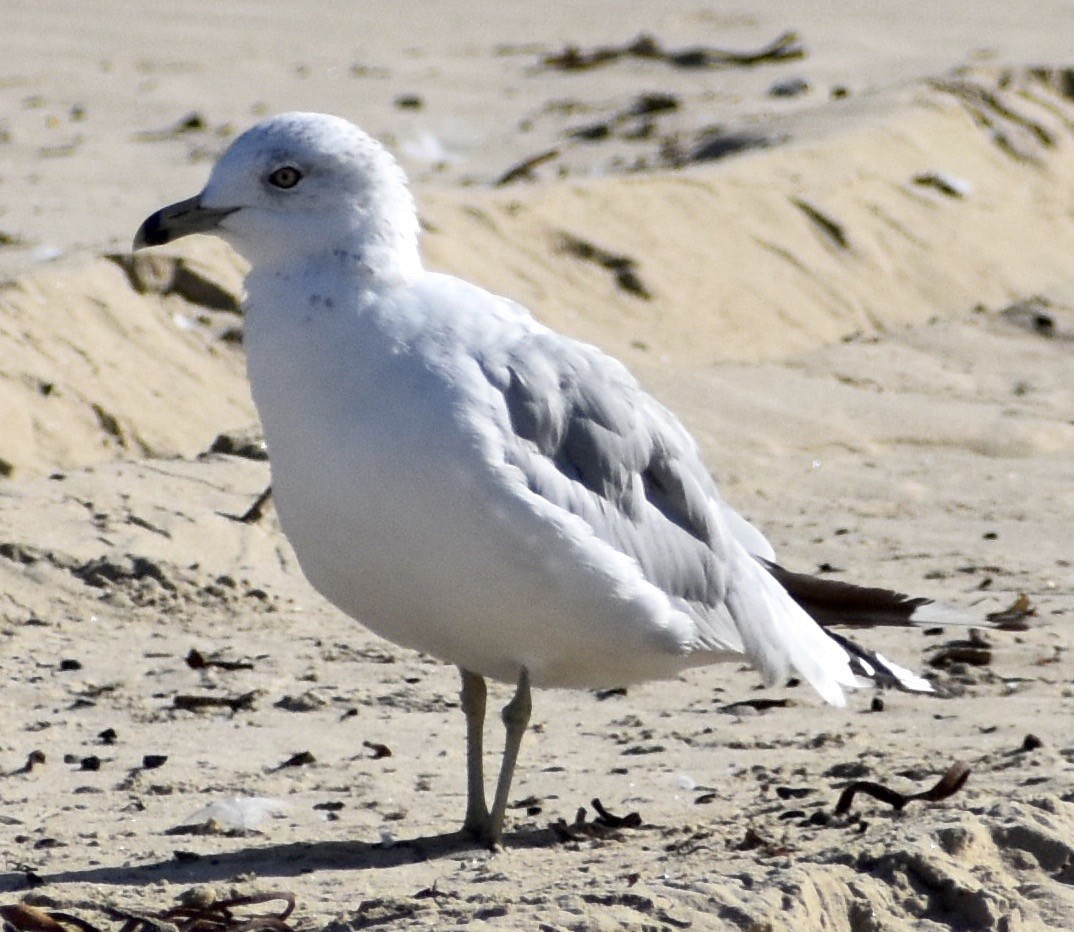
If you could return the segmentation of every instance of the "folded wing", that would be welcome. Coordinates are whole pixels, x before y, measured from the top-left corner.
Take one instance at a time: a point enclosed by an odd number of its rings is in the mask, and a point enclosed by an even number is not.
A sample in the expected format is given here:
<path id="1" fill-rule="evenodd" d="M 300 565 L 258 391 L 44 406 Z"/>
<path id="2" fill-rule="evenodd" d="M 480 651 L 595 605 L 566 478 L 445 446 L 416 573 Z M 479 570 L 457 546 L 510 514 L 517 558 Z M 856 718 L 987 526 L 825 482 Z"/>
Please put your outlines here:
<path id="1" fill-rule="evenodd" d="M 795 669 L 829 702 L 842 703 L 842 689 L 858 685 L 847 649 L 825 634 L 750 553 L 772 553 L 762 535 L 724 504 L 691 436 L 673 415 L 642 389 L 624 367 L 595 349 L 546 331 L 537 331 L 481 359 L 487 381 L 498 391 L 511 426 L 504 438 L 506 460 L 520 471 L 528 488 L 547 502 L 585 520 L 595 536 L 634 560 L 643 576 L 696 622 L 696 639 L 691 651 L 740 651 L 760 669 L 767 682 L 779 682 Z"/>

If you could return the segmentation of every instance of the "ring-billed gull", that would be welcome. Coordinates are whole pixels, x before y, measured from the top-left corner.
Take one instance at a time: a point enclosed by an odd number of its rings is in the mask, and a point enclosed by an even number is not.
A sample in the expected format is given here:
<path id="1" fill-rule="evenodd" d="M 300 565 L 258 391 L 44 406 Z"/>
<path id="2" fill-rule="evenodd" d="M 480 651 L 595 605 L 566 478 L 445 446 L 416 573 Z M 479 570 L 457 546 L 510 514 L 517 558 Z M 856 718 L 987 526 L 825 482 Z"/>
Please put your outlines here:
<path id="1" fill-rule="evenodd" d="M 829 703 L 840 705 L 862 676 L 925 692 L 929 683 L 818 625 L 838 620 L 901 619 L 928 611 L 928 602 L 785 572 L 762 534 L 723 501 L 687 430 L 613 358 L 539 324 L 524 307 L 459 279 L 425 270 L 419 257 L 417 213 L 402 170 L 379 143 L 343 118 L 295 112 L 268 119 L 241 135 L 220 158 L 201 194 L 156 212 L 139 228 L 134 247 L 159 245 L 194 232 L 219 234 L 249 260 L 245 338 L 249 375 L 269 450 L 279 518 L 309 581 L 336 606 L 390 640 L 459 666 L 467 731 L 467 832 L 490 845 L 498 841 L 520 743 L 530 715 L 530 687 L 610 687 L 674 675 L 685 668 L 746 657 L 772 685 L 795 671 Z M 491 811 L 486 804 L 482 767 L 487 676 L 517 685 L 504 713 L 506 745 Z"/>

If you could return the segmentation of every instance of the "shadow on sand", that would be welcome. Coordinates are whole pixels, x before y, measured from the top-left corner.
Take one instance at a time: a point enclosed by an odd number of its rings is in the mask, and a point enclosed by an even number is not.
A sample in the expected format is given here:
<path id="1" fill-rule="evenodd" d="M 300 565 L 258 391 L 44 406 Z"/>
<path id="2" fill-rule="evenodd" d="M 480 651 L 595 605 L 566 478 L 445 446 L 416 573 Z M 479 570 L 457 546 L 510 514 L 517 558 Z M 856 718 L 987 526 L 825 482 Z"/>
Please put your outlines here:
<path id="1" fill-rule="evenodd" d="M 489 850 L 461 832 L 397 841 L 390 845 L 357 841 L 302 842 L 246 848 L 213 854 L 189 854 L 178 851 L 171 859 L 134 865 L 95 866 L 84 869 L 44 873 L 28 870 L 8 870 L 0 874 L 0 893 L 16 892 L 51 884 L 82 883 L 137 886 L 160 881 L 181 884 L 195 884 L 226 880 L 240 874 L 254 874 L 261 877 L 290 877 L 322 870 L 344 870 L 355 871 L 391 868 L 435 859 L 467 851 L 479 856 L 488 856 Z M 504 835 L 504 846 L 514 848 L 539 848 L 557 845 L 560 841 L 552 830 L 531 830 Z"/>

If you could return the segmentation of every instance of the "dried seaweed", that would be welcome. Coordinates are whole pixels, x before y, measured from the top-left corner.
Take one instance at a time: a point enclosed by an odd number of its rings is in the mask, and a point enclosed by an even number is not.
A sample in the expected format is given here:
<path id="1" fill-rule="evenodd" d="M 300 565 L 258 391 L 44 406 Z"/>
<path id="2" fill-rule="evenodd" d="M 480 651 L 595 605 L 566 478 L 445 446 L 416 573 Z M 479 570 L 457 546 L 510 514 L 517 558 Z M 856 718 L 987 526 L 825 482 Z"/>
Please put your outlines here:
<path id="1" fill-rule="evenodd" d="M 856 781 L 845 787 L 839 798 L 835 810 L 835 815 L 844 815 L 850 811 L 855 795 L 862 793 L 892 806 L 896 811 L 900 811 L 911 801 L 939 802 L 952 796 L 964 786 L 971 772 L 971 766 L 963 761 L 956 761 L 930 789 L 912 794 L 904 794 L 882 784 L 871 781 Z"/>
<path id="2" fill-rule="evenodd" d="M 621 828 L 634 829 L 642 827 L 642 818 L 636 811 L 623 816 L 617 816 L 607 811 L 599 799 L 595 798 L 590 802 L 597 813 L 596 819 L 588 820 L 586 807 L 579 807 L 573 822 L 569 824 L 562 818 L 548 826 L 562 842 L 574 842 L 589 838 L 601 838 L 608 837 L 610 832 L 615 832 Z"/>
<path id="3" fill-rule="evenodd" d="M 660 61 L 677 68 L 690 69 L 740 67 L 750 67 L 765 63 L 780 62 L 804 58 L 807 52 L 798 35 L 789 30 L 767 44 L 753 50 L 739 51 L 700 46 L 671 50 L 663 48 L 657 39 L 644 33 L 632 41 L 621 45 L 603 45 L 584 50 L 574 45 L 568 45 L 562 51 L 545 57 L 543 63 L 544 67 L 565 71 L 579 71 L 601 66 L 628 57 Z"/>
<path id="4" fill-rule="evenodd" d="M 254 670 L 254 664 L 249 661 L 230 661 L 221 659 L 216 656 L 206 656 L 193 647 L 187 655 L 185 659 L 186 664 L 192 669 L 202 669 L 211 667 L 227 671 Z"/>
<path id="5" fill-rule="evenodd" d="M 235 697 L 221 696 L 180 694 L 173 697 L 173 708 L 191 711 L 198 711 L 208 709 L 228 708 L 233 712 L 252 709 L 256 700 L 260 694 L 260 690 L 253 690 Z"/>
<path id="6" fill-rule="evenodd" d="M 720 707 L 721 712 L 736 713 L 741 710 L 747 708 L 760 712 L 776 708 L 786 708 L 795 705 L 792 699 L 784 698 L 757 698 L 742 700 L 727 704 Z"/>
<path id="7" fill-rule="evenodd" d="M 612 272 L 619 288 L 639 298 L 650 300 L 652 295 L 637 273 L 637 261 L 628 256 L 611 252 L 585 240 L 564 232 L 559 235 L 559 250 L 582 260 L 594 263 Z"/>
<path id="8" fill-rule="evenodd" d="M 266 929 L 275 932 L 292 932 L 292 926 L 286 921 L 295 909 L 296 901 L 293 893 L 282 891 L 234 897 L 222 900 L 205 902 L 196 897 L 188 897 L 189 901 L 159 913 L 141 913 L 109 906 L 94 907 L 111 919 L 123 923 L 117 932 L 229 932 L 261 932 Z M 27 904 L 0 905 L 0 917 L 20 932 L 69 932 L 71 926 L 84 932 L 104 932 L 103 928 L 83 918 L 63 911 L 47 910 Z M 266 915 L 239 916 L 234 909 L 282 900 L 285 905 L 277 913 Z"/>
<path id="9" fill-rule="evenodd" d="M 1026 619 L 1037 614 L 1036 607 L 1025 593 L 1020 593 L 1008 607 L 996 612 L 988 613 L 987 618 L 995 630 L 1015 631 L 1025 631 L 1029 629 L 1029 625 Z"/>
<path id="10" fill-rule="evenodd" d="M 558 149 L 552 148 L 530 156 L 506 170 L 493 182 L 493 186 L 502 186 L 521 179 L 531 177 L 532 169 L 555 158 L 560 154 Z"/>
<path id="11" fill-rule="evenodd" d="M 262 517 L 272 494 L 272 487 L 270 483 L 261 494 L 260 493 L 252 504 L 242 515 L 237 517 L 235 520 L 247 524 L 257 523 Z"/>

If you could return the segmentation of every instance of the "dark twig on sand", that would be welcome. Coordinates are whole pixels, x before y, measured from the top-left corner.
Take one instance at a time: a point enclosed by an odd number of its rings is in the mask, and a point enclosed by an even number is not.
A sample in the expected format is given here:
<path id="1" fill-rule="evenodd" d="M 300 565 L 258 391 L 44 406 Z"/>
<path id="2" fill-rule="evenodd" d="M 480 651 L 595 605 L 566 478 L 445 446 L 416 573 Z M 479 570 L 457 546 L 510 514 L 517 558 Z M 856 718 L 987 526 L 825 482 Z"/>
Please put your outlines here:
<path id="1" fill-rule="evenodd" d="M 4 922 L 20 932 L 67 932 L 64 926 L 51 914 L 32 905 L 21 903 L 0 905 L 0 917 Z"/>
<path id="2" fill-rule="evenodd" d="M 181 932 L 254 932 L 258 930 L 278 930 L 282 932 L 291 932 L 286 920 L 294 910 L 296 903 L 294 893 L 281 891 L 277 892 L 234 897 L 203 905 L 182 905 L 160 914 L 161 919 L 175 924 Z M 237 908 L 265 903 L 282 900 L 286 905 L 276 915 L 261 915 L 244 918 L 235 916 L 232 911 Z M 137 932 L 139 926 L 127 924 L 121 932 Z"/>
<path id="3" fill-rule="evenodd" d="M 20 767 L 5 774 L 0 774 L 0 776 L 12 776 L 26 774 L 30 773 L 37 766 L 46 762 L 46 755 L 41 751 L 36 749 L 29 752 L 25 763 Z"/>
<path id="4" fill-rule="evenodd" d="M 748 708 L 759 712 L 777 708 L 786 708 L 794 705 L 793 700 L 781 696 L 781 698 L 755 698 L 738 701 L 721 706 L 720 711 L 731 713 L 735 713 L 740 710 Z"/>
<path id="5" fill-rule="evenodd" d="M 251 709 L 260 692 L 254 690 L 235 697 L 203 695 L 190 695 L 184 694 L 176 695 L 173 699 L 174 708 L 193 711 L 216 708 L 228 708 L 233 712 Z"/>
<path id="6" fill-rule="evenodd" d="M 618 287 L 632 295 L 649 301 L 653 297 L 637 273 L 637 261 L 628 256 L 612 252 L 565 232 L 559 235 L 559 250 L 581 260 L 593 263 L 612 272 Z"/>
<path id="7" fill-rule="evenodd" d="M 642 822 L 640 815 L 636 812 L 631 812 L 624 816 L 616 816 L 607 811 L 598 798 L 594 798 L 590 803 L 599 815 L 595 821 L 610 828 L 637 828 L 641 826 Z"/>
<path id="8" fill-rule="evenodd" d="M 502 186 L 521 179 L 530 177 L 533 169 L 555 158 L 560 154 L 558 148 L 553 148 L 541 152 L 525 159 L 508 169 L 493 182 L 494 186 Z"/>
<path id="9" fill-rule="evenodd" d="M 254 664 L 249 661 L 234 661 L 224 660 L 214 656 L 206 656 L 193 647 L 186 656 L 185 661 L 190 669 L 202 669 L 211 667 L 227 671 L 254 670 Z"/>
<path id="10" fill-rule="evenodd" d="M 240 522 L 248 524 L 255 523 L 260 520 L 271 497 L 272 491 L 271 483 L 255 500 L 251 505 L 238 519 Z"/>
<path id="11" fill-rule="evenodd" d="M 579 807 L 573 823 L 568 824 L 563 818 L 549 825 L 560 841 L 567 842 L 579 841 L 585 838 L 607 837 L 607 832 L 625 828 L 633 829 L 642 827 L 642 818 L 636 811 L 623 816 L 617 816 L 607 811 L 598 798 L 594 798 L 591 803 L 598 816 L 591 821 L 587 821 L 587 811 L 585 807 Z"/>
<path id="12" fill-rule="evenodd" d="M 764 63 L 788 61 L 805 57 L 807 51 L 795 32 L 785 32 L 772 41 L 754 50 L 738 51 L 699 46 L 675 50 L 665 50 L 653 36 L 643 34 L 631 42 L 618 46 L 599 46 L 586 50 L 570 44 L 560 52 L 546 56 L 543 62 L 545 67 L 567 71 L 585 70 L 612 62 L 625 57 L 657 60 L 679 68 L 702 68 L 749 67 Z"/>
<path id="13" fill-rule="evenodd" d="M 289 892 L 275 892 L 233 897 L 209 903 L 194 902 L 183 904 L 159 913 L 141 913 L 109 906 L 96 907 L 111 919 L 123 922 L 119 932 L 292 932 L 292 928 L 286 921 L 296 907 L 295 896 Z M 72 927 L 83 932 L 102 932 L 100 927 L 80 917 L 64 912 L 42 909 L 26 904 L 0 905 L 0 917 L 20 932 L 69 932 Z M 237 917 L 233 909 L 281 900 L 285 905 L 277 914 Z"/>
<path id="14" fill-rule="evenodd" d="M 1029 623 L 1025 620 L 1037 614 L 1036 607 L 1025 593 L 1020 593 L 1012 603 L 1005 609 L 987 614 L 987 618 L 993 628 L 997 630 L 1014 631 L 1024 631 L 1029 629 Z"/>
<path id="15" fill-rule="evenodd" d="M 870 781 L 856 781 L 848 785 L 841 794 L 835 808 L 835 815 L 844 815 L 850 811 L 854 798 L 859 793 L 863 793 L 890 805 L 897 811 L 901 810 L 911 801 L 939 802 L 948 798 L 960 790 L 965 784 L 971 772 L 970 765 L 963 761 L 956 761 L 944 774 L 936 784 L 927 790 L 913 794 L 904 794 L 878 783 Z"/>

